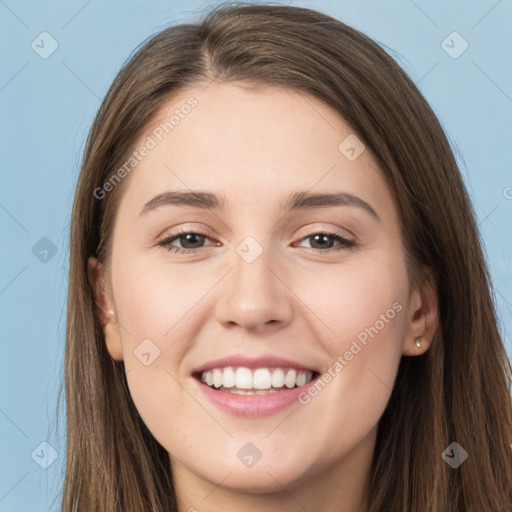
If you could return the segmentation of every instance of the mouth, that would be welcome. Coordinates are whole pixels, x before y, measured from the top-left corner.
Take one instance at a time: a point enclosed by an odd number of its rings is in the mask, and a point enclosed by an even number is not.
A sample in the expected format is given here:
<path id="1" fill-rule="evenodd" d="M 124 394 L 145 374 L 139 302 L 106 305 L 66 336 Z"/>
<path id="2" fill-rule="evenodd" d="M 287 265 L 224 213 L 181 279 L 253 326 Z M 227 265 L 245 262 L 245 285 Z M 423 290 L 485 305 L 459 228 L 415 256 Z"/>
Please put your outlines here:
<path id="1" fill-rule="evenodd" d="M 202 384 L 217 392 L 243 396 L 261 396 L 279 393 L 305 386 L 318 376 L 318 372 L 299 368 L 281 367 L 264 367 L 254 368 L 225 366 L 227 367 L 218 367 L 195 373 L 194 377 Z"/>
<path id="2" fill-rule="evenodd" d="M 299 403 L 301 394 L 306 392 L 309 387 L 315 384 L 316 380 L 320 375 L 319 371 L 288 359 L 271 356 L 253 358 L 238 356 L 233 356 L 213 361 L 195 369 L 191 376 L 200 393 L 215 407 L 221 411 L 230 415 L 246 418 L 261 418 L 275 414 Z"/>

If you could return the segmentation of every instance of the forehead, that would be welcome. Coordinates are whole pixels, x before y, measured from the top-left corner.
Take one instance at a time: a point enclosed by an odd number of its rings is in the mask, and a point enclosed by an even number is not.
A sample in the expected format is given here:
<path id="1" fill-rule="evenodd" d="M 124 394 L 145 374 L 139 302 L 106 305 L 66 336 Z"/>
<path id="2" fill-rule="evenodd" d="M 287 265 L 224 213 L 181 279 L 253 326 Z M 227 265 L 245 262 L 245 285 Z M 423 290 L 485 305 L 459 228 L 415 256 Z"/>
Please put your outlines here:
<path id="1" fill-rule="evenodd" d="M 265 203 L 280 208 L 291 192 L 309 190 L 315 192 L 345 192 L 357 195 L 381 210 L 393 208 L 391 197 L 373 155 L 363 146 L 351 128 L 334 109 L 308 94 L 281 88 L 266 88 L 248 91 L 235 83 L 210 84 L 185 89 L 162 104 L 158 112 L 134 147 L 139 148 L 145 145 L 150 148 L 130 173 L 128 186 L 122 201 L 141 207 L 154 196 L 170 190 L 207 190 L 226 197 L 231 211 L 251 207 L 260 211 Z"/>

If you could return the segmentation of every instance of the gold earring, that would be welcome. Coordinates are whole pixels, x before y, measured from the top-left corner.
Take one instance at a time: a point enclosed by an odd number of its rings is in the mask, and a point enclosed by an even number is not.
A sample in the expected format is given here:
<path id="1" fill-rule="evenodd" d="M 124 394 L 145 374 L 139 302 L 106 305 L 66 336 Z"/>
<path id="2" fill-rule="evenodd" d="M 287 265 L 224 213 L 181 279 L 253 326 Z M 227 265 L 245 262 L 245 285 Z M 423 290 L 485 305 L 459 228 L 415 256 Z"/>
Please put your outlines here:
<path id="1" fill-rule="evenodd" d="M 416 346 L 419 348 L 421 347 L 421 336 L 419 337 L 417 337 L 415 341 Z"/>

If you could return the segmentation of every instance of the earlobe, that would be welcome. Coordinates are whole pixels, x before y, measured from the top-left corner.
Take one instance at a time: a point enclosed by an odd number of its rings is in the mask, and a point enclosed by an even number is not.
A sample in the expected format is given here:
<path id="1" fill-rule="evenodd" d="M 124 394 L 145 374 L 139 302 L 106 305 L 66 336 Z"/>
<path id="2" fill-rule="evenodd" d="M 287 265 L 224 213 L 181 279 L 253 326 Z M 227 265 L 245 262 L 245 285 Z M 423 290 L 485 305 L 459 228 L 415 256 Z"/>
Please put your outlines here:
<path id="1" fill-rule="evenodd" d="M 123 360 L 122 346 L 120 328 L 116 318 L 112 302 L 106 289 L 101 275 L 102 265 L 96 258 L 90 257 L 88 261 L 88 273 L 89 281 L 93 290 L 95 299 L 95 314 L 102 328 L 107 349 L 113 359 L 118 361 Z"/>
<path id="2" fill-rule="evenodd" d="M 424 273 L 423 277 L 415 288 L 411 293 L 408 312 L 408 321 L 402 353 L 403 355 L 412 356 L 421 355 L 429 349 L 439 325 L 439 316 L 437 292 L 436 284 L 430 269 L 424 269 Z"/>

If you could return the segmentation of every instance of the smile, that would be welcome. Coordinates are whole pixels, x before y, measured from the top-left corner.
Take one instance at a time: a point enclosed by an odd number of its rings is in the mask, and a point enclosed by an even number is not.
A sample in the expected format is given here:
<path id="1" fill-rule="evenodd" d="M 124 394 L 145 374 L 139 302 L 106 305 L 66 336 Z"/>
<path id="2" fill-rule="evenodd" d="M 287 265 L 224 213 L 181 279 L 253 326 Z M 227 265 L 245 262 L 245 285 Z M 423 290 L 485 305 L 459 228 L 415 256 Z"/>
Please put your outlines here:
<path id="1" fill-rule="evenodd" d="M 298 399 L 299 395 L 307 390 L 318 378 L 320 374 L 317 368 L 308 366 L 296 361 L 271 355 L 254 358 L 237 355 L 227 357 L 206 363 L 192 371 L 192 383 L 205 398 L 215 407 L 231 415 L 249 418 L 266 417 L 300 403 Z"/>
<path id="2" fill-rule="evenodd" d="M 312 380 L 314 372 L 301 370 L 293 368 L 258 368 L 252 369 L 244 367 L 225 367 L 223 368 L 215 368 L 201 373 L 200 377 L 200 381 L 213 389 L 223 392 L 241 395 L 263 395 L 275 393 L 288 389 L 304 386 Z"/>

